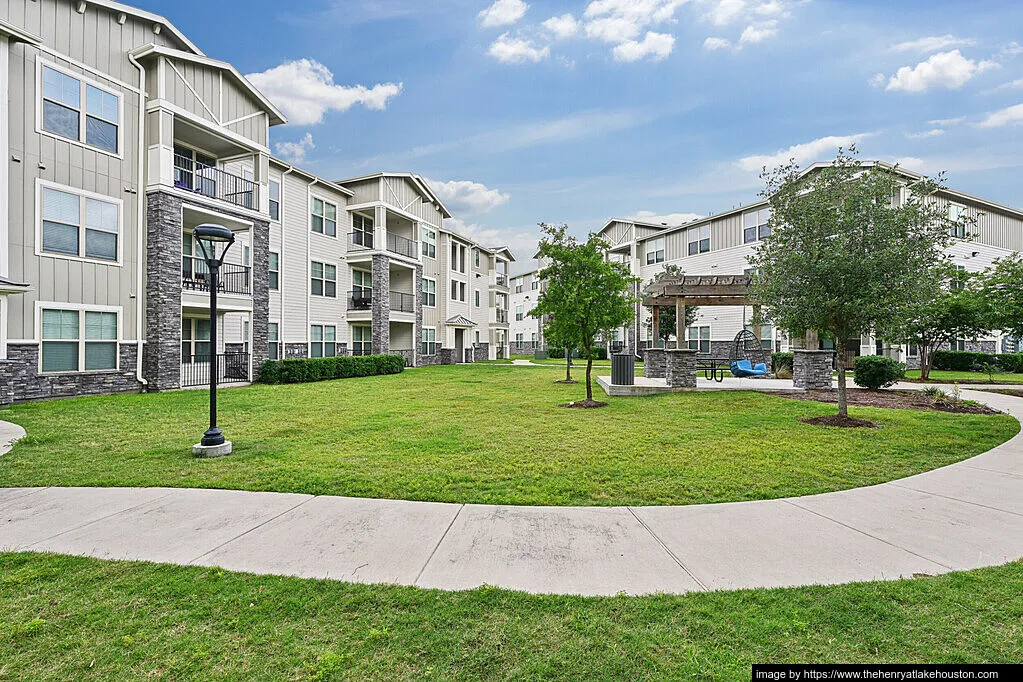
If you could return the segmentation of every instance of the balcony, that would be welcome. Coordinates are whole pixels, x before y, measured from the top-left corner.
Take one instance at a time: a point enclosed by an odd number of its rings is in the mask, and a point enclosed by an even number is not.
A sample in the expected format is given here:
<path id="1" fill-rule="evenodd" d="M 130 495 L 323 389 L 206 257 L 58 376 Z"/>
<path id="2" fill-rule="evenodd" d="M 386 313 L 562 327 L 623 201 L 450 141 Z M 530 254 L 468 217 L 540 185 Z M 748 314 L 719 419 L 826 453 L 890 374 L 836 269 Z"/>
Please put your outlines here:
<path id="1" fill-rule="evenodd" d="M 249 367 L 249 353 L 225 353 L 214 355 L 217 372 L 218 384 L 222 385 L 229 384 L 246 383 L 250 382 Z M 183 388 L 208 386 L 210 381 L 211 359 L 209 355 L 198 355 L 186 356 L 182 358 L 180 386 Z"/>
<path id="2" fill-rule="evenodd" d="M 259 209 L 258 186 L 254 182 L 197 161 L 187 155 L 174 154 L 174 184 L 176 188 L 214 199 L 221 200 L 246 209 L 255 210 Z"/>
<path id="3" fill-rule="evenodd" d="M 350 233 L 349 234 L 349 248 L 354 249 L 372 249 L 374 241 L 373 238 L 373 233 L 368 231 L 355 231 Z"/>
<path id="4" fill-rule="evenodd" d="M 387 352 L 392 355 L 398 355 L 402 357 L 406 367 L 414 367 L 414 351 L 410 349 L 391 349 Z"/>
<path id="5" fill-rule="evenodd" d="M 226 263 L 221 266 L 219 274 L 219 284 L 217 292 L 222 294 L 251 295 L 251 268 L 243 265 Z M 182 290 L 204 292 L 209 292 L 208 271 L 204 258 L 192 256 L 182 256 Z"/>
<path id="6" fill-rule="evenodd" d="M 495 308 L 496 319 L 497 324 L 508 324 L 508 311 L 500 308 Z"/>
<path id="7" fill-rule="evenodd" d="M 369 310 L 372 306 L 372 289 L 357 289 L 349 292 L 347 310 Z"/>
<path id="8" fill-rule="evenodd" d="M 387 251 L 409 258 L 414 259 L 418 259 L 418 244 L 410 239 L 388 232 L 387 235 Z"/>
<path id="9" fill-rule="evenodd" d="M 508 279 L 507 275 L 501 274 L 496 274 L 496 286 L 507 288 L 508 286 Z"/>
<path id="10" fill-rule="evenodd" d="M 390 311 L 415 313 L 415 296 L 411 294 L 400 292 L 391 292 L 390 293 Z"/>

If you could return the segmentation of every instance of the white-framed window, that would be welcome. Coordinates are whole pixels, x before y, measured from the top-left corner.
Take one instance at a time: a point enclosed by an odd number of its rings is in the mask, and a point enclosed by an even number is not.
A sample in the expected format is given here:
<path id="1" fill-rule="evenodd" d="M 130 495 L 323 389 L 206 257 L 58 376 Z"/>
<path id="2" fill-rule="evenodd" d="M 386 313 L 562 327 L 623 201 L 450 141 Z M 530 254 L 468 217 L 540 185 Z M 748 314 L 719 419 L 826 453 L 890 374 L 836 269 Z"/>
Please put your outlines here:
<path id="1" fill-rule="evenodd" d="M 517 305 L 515 309 L 515 317 L 516 321 L 522 321 L 524 318 L 523 305 Z"/>
<path id="2" fill-rule="evenodd" d="M 353 350 L 353 355 L 368 355 L 372 353 L 372 334 L 371 327 L 367 326 L 352 326 Z"/>
<path id="3" fill-rule="evenodd" d="M 314 358 L 333 357 L 336 353 L 336 327 L 333 325 L 323 325 L 315 324 L 310 326 L 310 357 Z"/>
<path id="4" fill-rule="evenodd" d="M 69 140 L 105 153 L 120 156 L 121 142 L 122 101 L 119 93 L 81 75 L 70 72 L 54 64 L 40 60 L 38 77 L 40 97 L 38 125 L 41 132 Z"/>
<path id="5" fill-rule="evenodd" d="M 337 231 L 337 208 L 335 204 L 313 196 L 312 201 L 311 226 L 312 231 L 332 237 L 336 237 Z"/>
<path id="6" fill-rule="evenodd" d="M 436 354 L 437 345 L 436 342 L 436 329 L 429 327 L 422 328 L 421 347 L 421 353 L 424 355 L 432 355 Z"/>
<path id="7" fill-rule="evenodd" d="M 250 351 L 250 322 L 246 320 L 242 322 L 242 333 L 244 353 L 248 354 Z"/>
<path id="8" fill-rule="evenodd" d="M 524 281 L 522 277 L 520 277 L 515 280 L 515 293 L 523 293 Z"/>
<path id="9" fill-rule="evenodd" d="M 473 249 L 474 257 L 474 265 L 478 270 L 480 267 L 480 249 Z"/>
<path id="10" fill-rule="evenodd" d="M 711 348 L 711 326 L 690 326 L 687 331 L 687 338 L 688 348 L 692 350 L 696 350 L 701 353 L 709 353 Z"/>
<path id="11" fill-rule="evenodd" d="M 182 363 L 187 364 L 210 361 L 210 322 L 208 318 L 182 318 L 181 346 L 182 350 Z"/>
<path id="12" fill-rule="evenodd" d="M 122 201 L 101 195 L 60 185 L 37 181 L 38 217 L 37 254 L 121 265 L 121 245 Z"/>
<path id="13" fill-rule="evenodd" d="M 450 266 L 453 271 L 456 271 L 464 274 L 466 272 L 467 252 L 467 247 L 452 241 L 451 246 L 451 261 Z"/>
<path id="14" fill-rule="evenodd" d="M 436 307 L 436 280 L 423 278 L 422 283 L 422 305 L 425 307 Z"/>
<path id="15" fill-rule="evenodd" d="M 664 262 L 665 258 L 665 241 L 664 237 L 648 241 L 646 245 L 646 264 L 649 265 Z"/>
<path id="16" fill-rule="evenodd" d="M 41 342 L 40 371 L 46 373 L 108 371 L 118 369 L 118 350 L 119 328 L 118 312 L 114 310 L 96 310 L 85 308 L 68 308 L 55 304 L 43 304 L 39 307 L 40 315 L 40 338 Z"/>
<path id="17" fill-rule="evenodd" d="M 280 221 L 280 196 L 281 186 L 279 182 L 275 180 L 269 180 L 269 214 L 272 221 Z"/>
<path id="18" fill-rule="evenodd" d="M 770 228 L 768 224 L 771 216 L 771 208 L 764 208 L 757 211 L 748 212 L 743 214 L 743 243 L 752 243 L 770 236 Z"/>
<path id="19" fill-rule="evenodd" d="M 773 351 L 773 326 L 769 324 L 763 324 L 761 327 L 761 347 L 765 350 L 769 352 Z"/>
<path id="20" fill-rule="evenodd" d="M 474 303 L 476 308 L 480 307 L 481 303 L 481 294 L 479 290 L 475 290 L 474 293 Z"/>
<path id="21" fill-rule="evenodd" d="M 536 345 L 537 339 L 537 333 L 532 331 L 531 336 L 531 342 Z M 617 330 L 615 330 L 615 336 L 614 340 L 617 340 Z"/>
<path id="22" fill-rule="evenodd" d="M 422 256 L 436 259 L 437 235 L 434 230 L 424 228 L 422 231 Z"/>
<path id="23" fill-rule="evenodd" d="M 268 322 L 268 360 L 280 360 L 283 356 L 279 332 L 279 322 Z"/>
<path id="24" fill-rule="evenodd" d="M 710 224 L 687 230 L 688 240 L 688 255 L 694 255 L 709 252 L 711 248 Z"/>
<path id="25" fill-rule="evenodd" d="M 311 264 L 311 292 L 313 296 L 336 297 L 336 266 L 313 261 Z"/>
<path id="26" fill-rule="evenodd" d="M 373 219 L 360 214 L 356 213 L 352 215 L 353 227 L 352 240 L 353 244 L 367 248 L 373 248 L 373 240 L 374 224 Z"/>
<path id="27" fill-rule="evenodd" d="M 907 355 L 910 357 L 919 357 L 919 348 L 917 344 L 908 344 Z"/>
<path id="28" fill-rule="evenodd" d="M 951 221 L 960 221 L 966 213 L 966 206 L 951 202 L 948 205 L 948 216 Z M 967 234 L 966 224 L 960 223 L 951 227 L 951 233 L 953 237 L 960 238 L 966 238 Z"/>
<path id="29" fill-rule="evenodd" d="M 534 277 L 531 282 L 531 290 L 538 290 L 539 286 L 539 280 Z"/>
<path id="30" fill-rule="evenodd" d="M 523 345 L 524 339 L 524 333 L 518 332 L 520 333 L 516 333 L 515 338 L 516 345 L 520 347 Z"/>
<path id="31" fill-rule="evenodd" d="M 269 286 L 270 290 L 280 290 L 280 260 L 279 253 L 275 252 L 269 252 Z"/>

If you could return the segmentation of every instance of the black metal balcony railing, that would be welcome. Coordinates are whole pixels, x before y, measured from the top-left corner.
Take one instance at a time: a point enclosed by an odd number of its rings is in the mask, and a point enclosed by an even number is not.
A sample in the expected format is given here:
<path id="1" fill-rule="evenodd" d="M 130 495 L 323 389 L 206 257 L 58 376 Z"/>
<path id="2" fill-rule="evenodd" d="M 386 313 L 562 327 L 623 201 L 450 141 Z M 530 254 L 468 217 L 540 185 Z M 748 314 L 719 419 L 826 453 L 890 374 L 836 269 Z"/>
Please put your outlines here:
<path id="1" fill-rule="evenodd" d="M 415 242 L 404 237 L 387 232 L 387 250 L 393 253 L 414 259 L 418 258 L 418 244 Z"/>
<path id="2" fill-rule="evenodd" d="M 496 277 L 496 282 L 497 286 L 508 287 L 508 278 L 506 275 L 498 274 Z"/>
<path id="3" fill-rule="evenodd" d="M 399 355 L 403 357 L 406 367 L 412 367 L 414 364 L 414 351 L 410 349 L 392 349 L 387 352 L 393 355 Z"/>
<path id="4" fill-rule="evenodd" d="M 220 267 L 218 293 L 246 295 L 251 295 L 251 267 L 242 265 L 226 263 Z M 208 281 L 208 271 L 204 258 L 192 256 L 182 256 L 182 289 L 205 292 L 209 290 Z"/>
<path id="5" fill-rule="evenodd" d="M 218 384 L 245 383 L 250 382 L 249 367 L 249 354 L 241 352 L 218 354 L 214 356 L 216 365 Z M 181 387 L 207 386 L 210 380 L 211 360 L 210 355 L 183 356 L 181 370 Z"/>
<path id="6" fill-rule="evenodd" d="M 174 179 L 176 187 L 208 197 L 225 201 L 249 209 L 259 209 L 258 186 L 252 181 L 195 161 L 189 156 L 174 154 Z"/>
<path id="7" fill-rule="evenodd" d="M 364 249 L 373 249 L 373 233 L 368 231 L 357 231 L 349 233 L 349 245 L 351 248 Z"/>
<path id="8" fill-rule="evenodd" d="M 503 309 L 499 308 L 495 309 L 496 317 L 496 321 L 499 323 L 506 324 L 508 321 L 508 311 Z"/>
<path id="9" fill-rule="evenodd" d="M 400 292 L 392 292 L 390 294 L 390 310 L 401 312 L 415 312 L 415 296 L 411 294 Z"/>
<path id="10" fill-rule="evenodd" d="M 367 310 L 371 308 L 372 304 L 372 289 L 357 289 L 349 292 L 348 303 L 348 310 Z"/>

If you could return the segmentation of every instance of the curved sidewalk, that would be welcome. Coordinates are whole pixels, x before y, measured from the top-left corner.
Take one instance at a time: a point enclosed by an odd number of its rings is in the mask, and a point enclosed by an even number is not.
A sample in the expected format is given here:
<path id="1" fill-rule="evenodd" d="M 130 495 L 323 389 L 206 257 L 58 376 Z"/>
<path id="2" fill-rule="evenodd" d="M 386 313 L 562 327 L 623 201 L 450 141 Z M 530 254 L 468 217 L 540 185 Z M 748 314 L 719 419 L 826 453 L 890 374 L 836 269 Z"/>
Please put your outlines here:
<path id="1" fill-rule="evenodd" d="M 801 498 L 678 507 L 528 507 L 450 504 L 199 489 L 0 489 L 0 548 L 221 567 L 232 570 L 460 590 L 486 584 L 532 592 L 608 595 L 839 583 L 941 573 L 1003 563 L 1023 557 L 1023 434 L 986 453 L 935 471 L 876 486 Z M 965 391 L 964 395 L 1023 418 L 1023 398 Z"/>

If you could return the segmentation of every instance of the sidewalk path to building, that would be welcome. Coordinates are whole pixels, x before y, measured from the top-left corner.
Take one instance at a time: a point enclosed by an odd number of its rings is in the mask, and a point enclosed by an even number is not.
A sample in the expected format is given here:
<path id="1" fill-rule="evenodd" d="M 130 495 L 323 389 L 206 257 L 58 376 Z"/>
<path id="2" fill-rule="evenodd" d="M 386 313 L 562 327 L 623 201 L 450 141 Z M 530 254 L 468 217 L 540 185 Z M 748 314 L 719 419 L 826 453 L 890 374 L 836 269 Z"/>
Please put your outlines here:
<path id="1" fill-rule="evenodd" d="M 486 584 L 530 592 L 594 595 L 635 594 L 840 583 L 933 574 L 1000 564 L 1023 557 L 1023 436 L 1017 436 L 993 450 L 946 468 L 876 486 L 800 498 L 677 507 L 529 507 L 453 504 L 200 489 L 92 489 L 74 488 L 0 489 L 0 548 L 221 567 L 230 570 L 458 590 Z M 1023 398 L 964 390 L 963 395 L 1023 418 Z"/>

